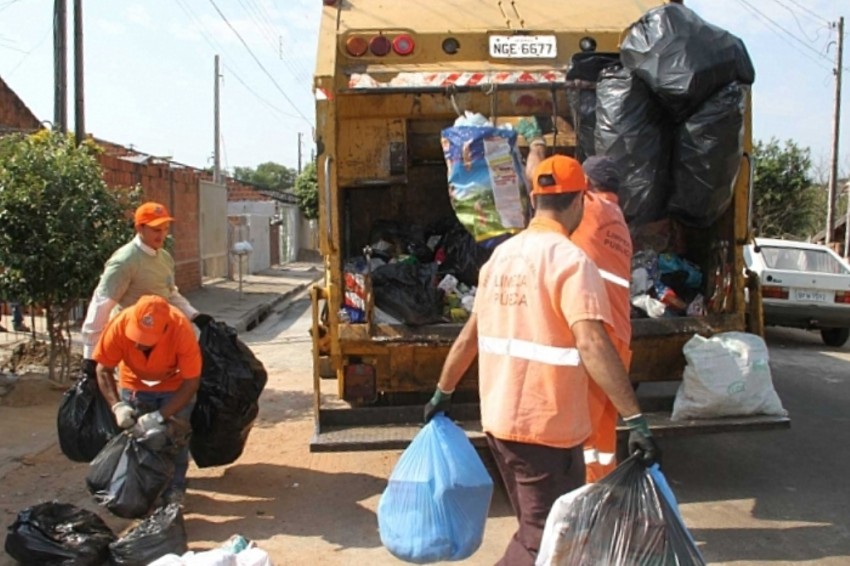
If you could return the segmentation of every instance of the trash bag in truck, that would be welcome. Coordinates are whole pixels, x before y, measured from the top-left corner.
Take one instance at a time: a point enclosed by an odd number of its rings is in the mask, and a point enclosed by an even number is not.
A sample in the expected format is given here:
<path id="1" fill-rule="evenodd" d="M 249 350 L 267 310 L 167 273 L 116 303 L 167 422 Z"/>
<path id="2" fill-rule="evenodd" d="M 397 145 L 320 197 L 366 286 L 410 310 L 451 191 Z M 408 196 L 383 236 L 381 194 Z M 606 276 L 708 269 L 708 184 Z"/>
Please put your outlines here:
<path id="1" fill-rule="evenodd" d="M 674 136 L 673 157 L 672 165 L 674 186 L 668 205 L 670 215 L 689 225 L 697 227 L 708 227 L 724 214 L 731 203 L 743 153 L 744 120 L 745 104 L 748 87 L 737 83 L 730 83 L 710 98 L 689 118 L 677 126 Z"/>
<path id="2" fill-rule="evenodd" d="M 529 204 L 525 181 L 525 172 L 516 143 L 518 134 L 511 129 L 494 127 L 483 117 L 475 115 L 478 120 L 459 118 L 456 125 L 442 130 L 441 141 L 448 172 L 449 196 L 454 211 L 461 223 L 479 243 L 502 235 L 516 233 L 525 228 L 528 218 Z M 484 124 L 480 125 L 462 125 L 467 123 Z"/>
<path id="3" fill-rule="evenodd" d="M 445 274 L 452 274 L 461 282 L 470 286 L 477 286 L 480 269 L 489 258 L 492 253 L 492 248 L 485 247 L 477 243 L 474 238 L 459 222 L 455 216 L 443 218 L 429 227 L 434 232 L 442 235 L 436 246 L 435 261 L 439 262 L 438 277 Z"/>
<path id="4" fill-rule="evenodd" d="M 597 86 L 597 117 L 595 135 L 596 154 L 608 156 L 616 162 L 622 174 L 620 189 L 618 194 L 625 218 L 633 228 L 665 217 L 670 188 L 670 131 L 666 115 L 648 88 L 627 69 L 621 66 L 613 66 L 602 71 Z"/>
<path id="5" fill-rule="evenodd" d="M 685 120 L 723 86 L 736 81 L 748 85 L 754 83 L 755 71 L 745 46 L 739 38 L 720 28 L 706 22 L 690 9 L 679 4 L 667 4 L 651 10 L 630 27 L 621 46 L 621 59 L 625 67 L 635 72 L 662 101 L 664 106 L 678 122 Z"/>
<path id="6" fill-rule="evenodd" d="M 62 451 L 69 459 L 79 462 L 90 462 L 114 435 L 120 432 L 110 408 L 100 391 L 96 380 L 82 374 L 74 385 L 66 391 L 60 405 L 57 417 L 57 428 L 60 447 Z"/>
<path id="7" fill-rule="evenodd" d="M 375 304 L 392 316 L 411 326 L 418 326 L 443 322 L 442 307 L 442 293 L 436 286 L 435 278 L 437 271 L 437 263 L 422 264 L 414 263 L 393 263 L 376 268 L 372 275 L 373 292 Z"/>
<path id="8" fill-rule="evenodd" d="M 619 55 L 615 53 L 584 53 L 573 54 L 566 76 L 567 81 L 566 92 L 573 128 L 576 133 L 576 157 L 581 163 L 589 156 L 595 155 L 594 138 L 596 119 L 596 83 L 602 70 L 619 62 Z"/>

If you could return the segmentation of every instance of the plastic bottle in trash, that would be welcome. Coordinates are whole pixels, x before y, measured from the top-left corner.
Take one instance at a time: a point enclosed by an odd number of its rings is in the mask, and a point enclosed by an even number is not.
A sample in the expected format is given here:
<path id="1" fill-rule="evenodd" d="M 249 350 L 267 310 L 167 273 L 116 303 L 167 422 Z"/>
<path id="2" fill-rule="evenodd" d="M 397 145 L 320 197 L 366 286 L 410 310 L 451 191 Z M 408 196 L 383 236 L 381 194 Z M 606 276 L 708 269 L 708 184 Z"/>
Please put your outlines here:
<path id="1" fill-rule="evenodd" d="M 232 536 L 223 544 L 221 548 L 235 554 L 243 551 L 251 545 L 250 541 L 241 535 L 237 534 Z"/>

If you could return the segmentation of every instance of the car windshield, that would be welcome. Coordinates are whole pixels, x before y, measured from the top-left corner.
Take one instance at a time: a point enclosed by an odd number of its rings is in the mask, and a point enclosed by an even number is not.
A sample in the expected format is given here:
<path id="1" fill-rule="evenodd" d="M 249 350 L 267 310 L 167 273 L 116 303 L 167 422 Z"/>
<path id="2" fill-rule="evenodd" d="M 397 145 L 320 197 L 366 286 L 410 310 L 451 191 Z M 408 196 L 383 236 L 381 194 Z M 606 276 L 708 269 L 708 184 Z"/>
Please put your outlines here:
<path id="1" fill-rule="evenodd" d="M 835 258 L 827 252 L 821 250 L 799 249 L 779 247 L 762 246 L 760 250 L 766 264 L 769 268 L 793 271 L 836 274 L 847 274 L 848 270 Z"/>

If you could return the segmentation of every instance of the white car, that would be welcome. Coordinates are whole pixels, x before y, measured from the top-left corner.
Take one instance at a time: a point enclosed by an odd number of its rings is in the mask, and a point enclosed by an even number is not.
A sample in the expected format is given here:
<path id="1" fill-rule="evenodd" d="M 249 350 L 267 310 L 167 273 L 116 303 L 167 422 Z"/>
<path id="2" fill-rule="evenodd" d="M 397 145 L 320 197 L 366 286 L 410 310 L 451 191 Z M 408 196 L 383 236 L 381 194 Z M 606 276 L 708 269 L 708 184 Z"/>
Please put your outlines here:
<path id="1" fill-rule="evenodd" d="M 819 330 L 825 344 L 836 347 L 843 346 L 850 336 L 850 265 L 828 247 L 818 244 L 777 239 L 757 238 L 754 245 L 745 246 L 744 257 L 748 269 L 756 273 L 761 283 L 765 324 Z"/>

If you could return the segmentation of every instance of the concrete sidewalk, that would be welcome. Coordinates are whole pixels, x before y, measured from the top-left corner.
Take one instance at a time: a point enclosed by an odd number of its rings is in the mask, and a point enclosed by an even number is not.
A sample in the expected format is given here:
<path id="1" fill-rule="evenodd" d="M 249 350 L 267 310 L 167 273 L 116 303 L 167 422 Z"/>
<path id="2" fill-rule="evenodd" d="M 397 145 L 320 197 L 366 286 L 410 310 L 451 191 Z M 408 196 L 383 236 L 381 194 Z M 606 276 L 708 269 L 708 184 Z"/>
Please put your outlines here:
<path id="1" fill-rule="evenodd" d="M 259 273 L 243 276 L 240 289 L 240 282 L 223 279 L 205 281 L 202 288 L 185 293 L 186 297 L 197 310 L 211 316 L 216 320 L 226 322 L 240 333 L 249 331 L 266 318 L 275 307 L 304 291 L 323 276 L 323 267 L 321 263 L 302 262 L 273 267 Z"/>

